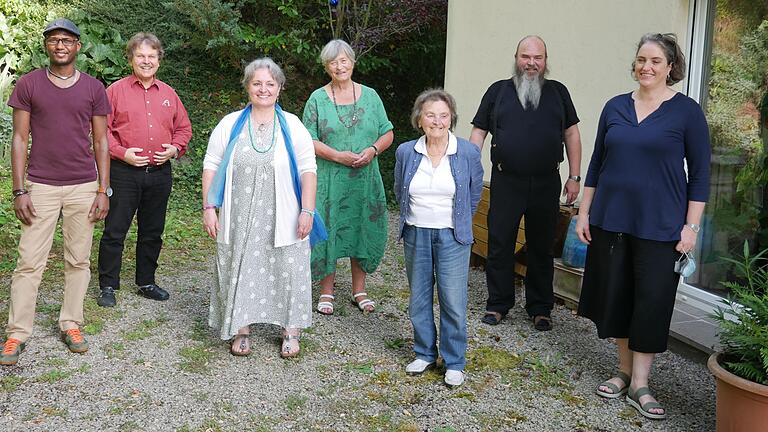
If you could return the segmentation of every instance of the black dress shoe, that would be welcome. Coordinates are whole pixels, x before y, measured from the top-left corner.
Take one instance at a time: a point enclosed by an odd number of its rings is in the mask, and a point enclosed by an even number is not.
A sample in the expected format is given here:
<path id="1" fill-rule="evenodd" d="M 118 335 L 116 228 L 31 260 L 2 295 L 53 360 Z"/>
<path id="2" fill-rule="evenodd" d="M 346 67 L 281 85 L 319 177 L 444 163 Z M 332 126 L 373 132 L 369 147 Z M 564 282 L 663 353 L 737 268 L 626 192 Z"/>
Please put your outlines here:
<path id="1" fill-rule="evenodd" d="M 138 286 L 138 293 L 144 297 L 150 299 L 160 301 L 166 301 L 169 297 L 169 293 L 155 284 L 149 284 L 151 285 Z"/>
<path id="2" fill-rule="evenodd" d="M 97 304 L 102 307 L 114 307 L 116 304 L 116 300 L 115 295 L 114 288 L 110 286 L 105 287 L 101 287 L 101 292 L 97 300 Z"/>

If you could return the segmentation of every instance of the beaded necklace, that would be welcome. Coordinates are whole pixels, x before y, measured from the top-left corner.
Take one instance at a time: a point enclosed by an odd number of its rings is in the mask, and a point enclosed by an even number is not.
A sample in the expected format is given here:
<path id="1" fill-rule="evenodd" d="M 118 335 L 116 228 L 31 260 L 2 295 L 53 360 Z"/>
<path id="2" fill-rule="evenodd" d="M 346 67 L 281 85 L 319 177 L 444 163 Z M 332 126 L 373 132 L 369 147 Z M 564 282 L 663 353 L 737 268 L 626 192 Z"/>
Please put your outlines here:
<path id="1" fill-rule="evenodd" d="M 353 106 L 352 115 L 348 124 L 344 121 L 340 113 L 336 99 L 335 94 L 333 83 L 330 84 L 334 106 L 340 123 L 348 129 L 352 127 L 356 123 L 357 119 L 357 100 L 354 81 L 352 83 L 353 99 Z"/>
<path id="2" fill-rule="evenodd" d="M 248 128 L 250 143 L 251 147 L 258 153 L 266 153 L 270 151 L 275 144 L 276 132 L 274 125 L 276 120 L 276 110 L 273 117 L 272 125 L 270 146 L 263 148 L 258 148 L 254 143 L 252 127 L 251 118 L 250 114 L 248 117 Z M 261 124 L 258 132 L 262 132 L 266 131 L 266 126 L 262 131 Z M 258 139 L 259 143 L 262 142 Z"/>

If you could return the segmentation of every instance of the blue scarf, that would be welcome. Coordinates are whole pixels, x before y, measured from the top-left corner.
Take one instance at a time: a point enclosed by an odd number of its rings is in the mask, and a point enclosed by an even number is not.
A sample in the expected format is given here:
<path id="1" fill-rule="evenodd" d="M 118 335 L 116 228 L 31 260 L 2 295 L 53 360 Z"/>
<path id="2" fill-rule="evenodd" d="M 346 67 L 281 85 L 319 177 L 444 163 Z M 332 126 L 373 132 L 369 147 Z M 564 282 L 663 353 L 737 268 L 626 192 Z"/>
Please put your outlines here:
<path id="1" fill-rule="evenodd" d="M 251 112 L 252 104 L 248 104 L 238 117 L 232 128 L 227 146 L 222 162 L 219 166 L 207 195 L 208 203 L 217 207 L 221 207 L 224 199 L 224 190 L 226 182 L 226 174 L 228 165 L 238 137 Z M 275 106 L 276 113 L 280 126 L 288 154 L 294 190 L 300 209 L 301 207 L 301 192 L 300 179 L 291 136 L 288 127 L 283 110 L 277 103 Z M 315 213 L 312 228 L 310 234 L 310 245 L 312 246 L 327 239 L 327 231 L 323 221 L 319 214 Z"/>

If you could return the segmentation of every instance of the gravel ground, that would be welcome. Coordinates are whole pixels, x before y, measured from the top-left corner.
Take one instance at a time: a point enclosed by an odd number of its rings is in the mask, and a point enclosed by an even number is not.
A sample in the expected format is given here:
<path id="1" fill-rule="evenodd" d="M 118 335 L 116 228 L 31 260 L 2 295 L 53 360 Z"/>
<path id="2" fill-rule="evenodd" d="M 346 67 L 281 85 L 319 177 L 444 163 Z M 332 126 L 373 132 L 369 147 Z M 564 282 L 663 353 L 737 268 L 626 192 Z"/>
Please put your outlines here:
<path id="1" fill-rule="evenodd" d="M 83 355 L 69 354 L 55 333 L 55 316 L 60 294 L 42 291 L 35 332 L 17 366 L 0 368 L 0 430 L 28 431 L 217 431 L 242 430 L 265 431 L 618 431 L 706 431 L 714 429 L 714 383 L 704 364 L 670 352 L 658 356 L 650 385 L 670 413 L 667 421 L 645 420 L 623 400 L 606 401 L 593 394 L 594 385 L 610 376 L 617 359 L 611 342 L 598 340 L 593 324 L 560 305 L 553 311 L 554 331 L 537 333 L 518 305 L 499 326 L 489 327 L 479 322 L 486 293 L 483 271 L 470 271 L 468 378 L 463 388 L 446 389 L 440 372 L 430 372 L 421 377 L 407 377 L 402 369 L 412 358 L 412 334 L 406 311 L 408 295 L 401 248 L 392 238 L 382 267 L 369 278 L 368 291 L 377 302 L 377 313 L 365 316 L 348 303 L 350 287 L 348 263 L 339 266 L 336 315 L 330 317 L 314 314 L 314 326 L 304 333 L 300 358 L 286 361 L 279 358 L 279 328 L 255 325 L 252 330 L 253 354 L 244 358 L 230 356 L 227 344 L 218 340 L 207 327 L 209 262 L 184 263 L 160 273 L 158 282 L 172 293 L 169 301 L 160 303 L 138 297 L 127 284 L 118 294 L 118 308 L 108 311 L 100 310 L 91 298 L 87 305 L 90 351 Z M 0 289 L 7 290 L 10 280 L 3 280 Z"/>

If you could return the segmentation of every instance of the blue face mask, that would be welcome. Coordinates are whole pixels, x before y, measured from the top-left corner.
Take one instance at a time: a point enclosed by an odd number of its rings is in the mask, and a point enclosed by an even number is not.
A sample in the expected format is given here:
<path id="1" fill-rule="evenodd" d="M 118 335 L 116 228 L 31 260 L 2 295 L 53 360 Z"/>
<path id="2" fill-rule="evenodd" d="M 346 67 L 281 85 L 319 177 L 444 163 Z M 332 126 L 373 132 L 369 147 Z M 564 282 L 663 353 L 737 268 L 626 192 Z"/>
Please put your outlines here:
<path id="1" fill-rule="evenodd" d="M 675 262 L 674 271 L 679 274 L 685 278 L 689 277 L 695 272 L 696 268 L 696 262 L 694 258 L 691 253 L 687 252 L 683 254 L 682 253 L 679 259 Z"/>

